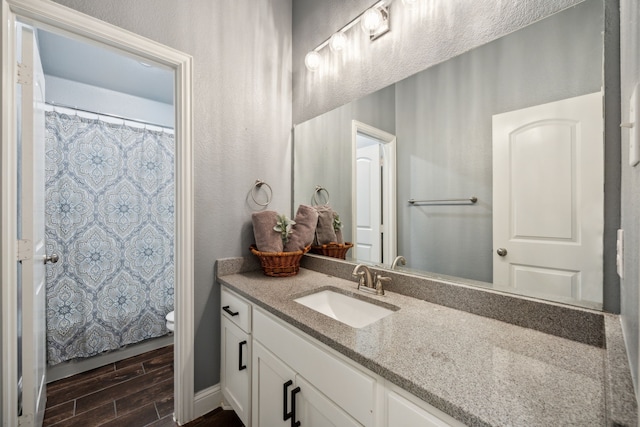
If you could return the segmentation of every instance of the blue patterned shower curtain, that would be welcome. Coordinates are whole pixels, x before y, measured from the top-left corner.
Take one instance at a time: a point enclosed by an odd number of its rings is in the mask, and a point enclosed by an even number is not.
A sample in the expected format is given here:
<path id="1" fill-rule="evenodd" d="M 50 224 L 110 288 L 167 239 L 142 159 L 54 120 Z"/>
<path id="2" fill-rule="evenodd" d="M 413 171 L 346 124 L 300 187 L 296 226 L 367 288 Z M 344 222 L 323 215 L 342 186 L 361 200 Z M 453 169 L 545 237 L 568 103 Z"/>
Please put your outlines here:
<path id="1" fill-rule="evenodd" d="M 173 310 L 174 298 L 174 139 L 172 134 L 52 112 L 46 113 L 46 224 L 47 252 L 60 254 L 60 262 L 47 266 L 47 341 L 49 366 L 72 359 L 89 357 L 147 339 L 167 334 L 164 315 Z"/>

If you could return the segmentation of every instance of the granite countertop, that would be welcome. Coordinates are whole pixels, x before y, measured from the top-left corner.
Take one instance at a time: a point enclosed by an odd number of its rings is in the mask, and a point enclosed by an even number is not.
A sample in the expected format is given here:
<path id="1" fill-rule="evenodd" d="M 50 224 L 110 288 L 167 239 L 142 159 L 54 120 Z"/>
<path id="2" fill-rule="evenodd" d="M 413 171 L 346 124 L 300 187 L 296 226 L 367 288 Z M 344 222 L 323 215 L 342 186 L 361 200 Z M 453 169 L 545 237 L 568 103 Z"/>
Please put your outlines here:
<path id="1" fill-rule="evenodd" d="M 468 425 L 513 426 L 555 426 L 560 425 L 599 426 L 609 424 L 606 408 L 606 371 L 607 351 L 603 348 L 586 344 L 387 291 L 383 297 L 357 292 L 355 282 L 302 268 L 297 276 L 286 278 L 269 278 L 258 271 L 220 276 L 218 281 L 267 311 L 282 319 L 393 383 L 412 393 L 437 408 Z M 295 302 L 295 298 L 312 293 L 323 287 L 329 287 L 399 307 L 398 311 L 363 328 L 356 329 Z"/>

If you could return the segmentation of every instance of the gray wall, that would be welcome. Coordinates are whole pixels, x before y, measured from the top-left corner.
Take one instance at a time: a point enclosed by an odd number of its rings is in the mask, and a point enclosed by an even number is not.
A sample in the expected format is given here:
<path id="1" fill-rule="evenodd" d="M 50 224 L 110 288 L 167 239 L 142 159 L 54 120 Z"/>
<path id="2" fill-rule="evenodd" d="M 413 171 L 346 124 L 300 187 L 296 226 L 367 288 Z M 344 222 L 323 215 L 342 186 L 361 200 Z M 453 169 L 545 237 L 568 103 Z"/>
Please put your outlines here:
<path id="1" fill-rule="evenodd" d="M 408 10 L 399 0 L 392 4 L 392 31 L 371 44 L 365 37 L 364 33 L 356 26 L 349 31 L 349 46 L 355 48 L 352 53 L 337 57 L 330 55 L 328 49 L 322 49 L 321 54 L 329 66 L 315 72 L 309 72 L 304 66 L 304 56 L 374 2 L 370 0 L 294 0 L 293 8 L 293 123 L 300 123 L 398 81 L 426 68 L 493 40 L 569 6 L 582 0 L 539 0 L 517 1 L 477 0 L 471 3 L 447 1 L 437 2 L 428 1 L 420 2 L 419 8 Z"/>
<path id="2" fill-rule="evenodd" d="M 622 207 L 621 224 L 624 231 L 624 276 L 621 282 L 621 314 L 626 344 L 633 375 L 636 394 L 638 390 L 638 362 L 638 339 L 640 270 L 639 266 L 640 246 L 640 184 L 640 165 L 631 168 L 628 163 L 629 154 L 627 149 L 628 145 L 629 131 L 623 128 L 622 137 L 622 160 L 621 164 L 622 192 Z M 622 0 L 620 3 L 621 17 L 621 105 L 623 122 L 629 121 L 629 101 L 634 85 L 640 81 L 640 3 L 636 0 Z"/>
<path id="3" fill-rule="evenodd" d="M 192 55 L 194 59 L 193 109 L 194 113 L 195 245 L 195 391 L 201 390 L 219 382 L 219 287 L 214 284 L 214 260 L 223 257 L 249 255 L 248 248 L 253 241 L 250 219 L 251 209 L 247 202 L 248 192 L 256 179 L 261 178 L 273 187 L 273 200 L 269 208 L 288 213 L 290 208 L 291 112 L 291 27 L 292 9 L 291 0 L 242 0 L 224 1 L 194 0 L 177 2 L 173 0 L 104 0 L 99 2 L 84 0 L 57 0 L 62 4 Z"/>

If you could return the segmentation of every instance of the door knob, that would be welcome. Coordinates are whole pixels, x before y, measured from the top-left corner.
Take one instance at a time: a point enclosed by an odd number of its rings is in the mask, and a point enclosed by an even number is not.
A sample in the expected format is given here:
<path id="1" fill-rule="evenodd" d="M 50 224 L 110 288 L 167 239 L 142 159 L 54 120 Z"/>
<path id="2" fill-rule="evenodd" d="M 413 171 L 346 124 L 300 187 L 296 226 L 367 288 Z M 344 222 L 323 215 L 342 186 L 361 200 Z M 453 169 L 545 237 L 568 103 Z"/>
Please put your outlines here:
<path id="1" fill-rule="evenodd" d="M 55 254 L 45 256 L 44 261 L 45 264 L 49 263 L 54 264 L 58 262 L 59 258 L 59 256 L 58 255 L 54 253 Z"/>
<path id="2" fill-rule="evenodd" d="M 497 250 L 497 254 L 502 257 L 506 256 L 507 254 L 507 249 L 503 248 L 498 248 Z"/>

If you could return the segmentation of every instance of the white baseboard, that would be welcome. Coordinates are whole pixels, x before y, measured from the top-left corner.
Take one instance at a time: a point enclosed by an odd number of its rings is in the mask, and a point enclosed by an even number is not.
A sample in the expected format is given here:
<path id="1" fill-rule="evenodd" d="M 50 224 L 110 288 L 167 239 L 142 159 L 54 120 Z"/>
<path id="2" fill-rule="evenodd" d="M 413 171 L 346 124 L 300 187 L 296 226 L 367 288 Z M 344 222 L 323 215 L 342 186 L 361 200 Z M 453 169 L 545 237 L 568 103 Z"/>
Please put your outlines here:
<path id="1" fill-rule="evenodd" d="M 212 411 L 217 408 L 222 406 L 223 397 L 220 384 L 217 384 L 206 389 L 197 392 L 194 397 L 194 419 L 202 416 Z"/>

